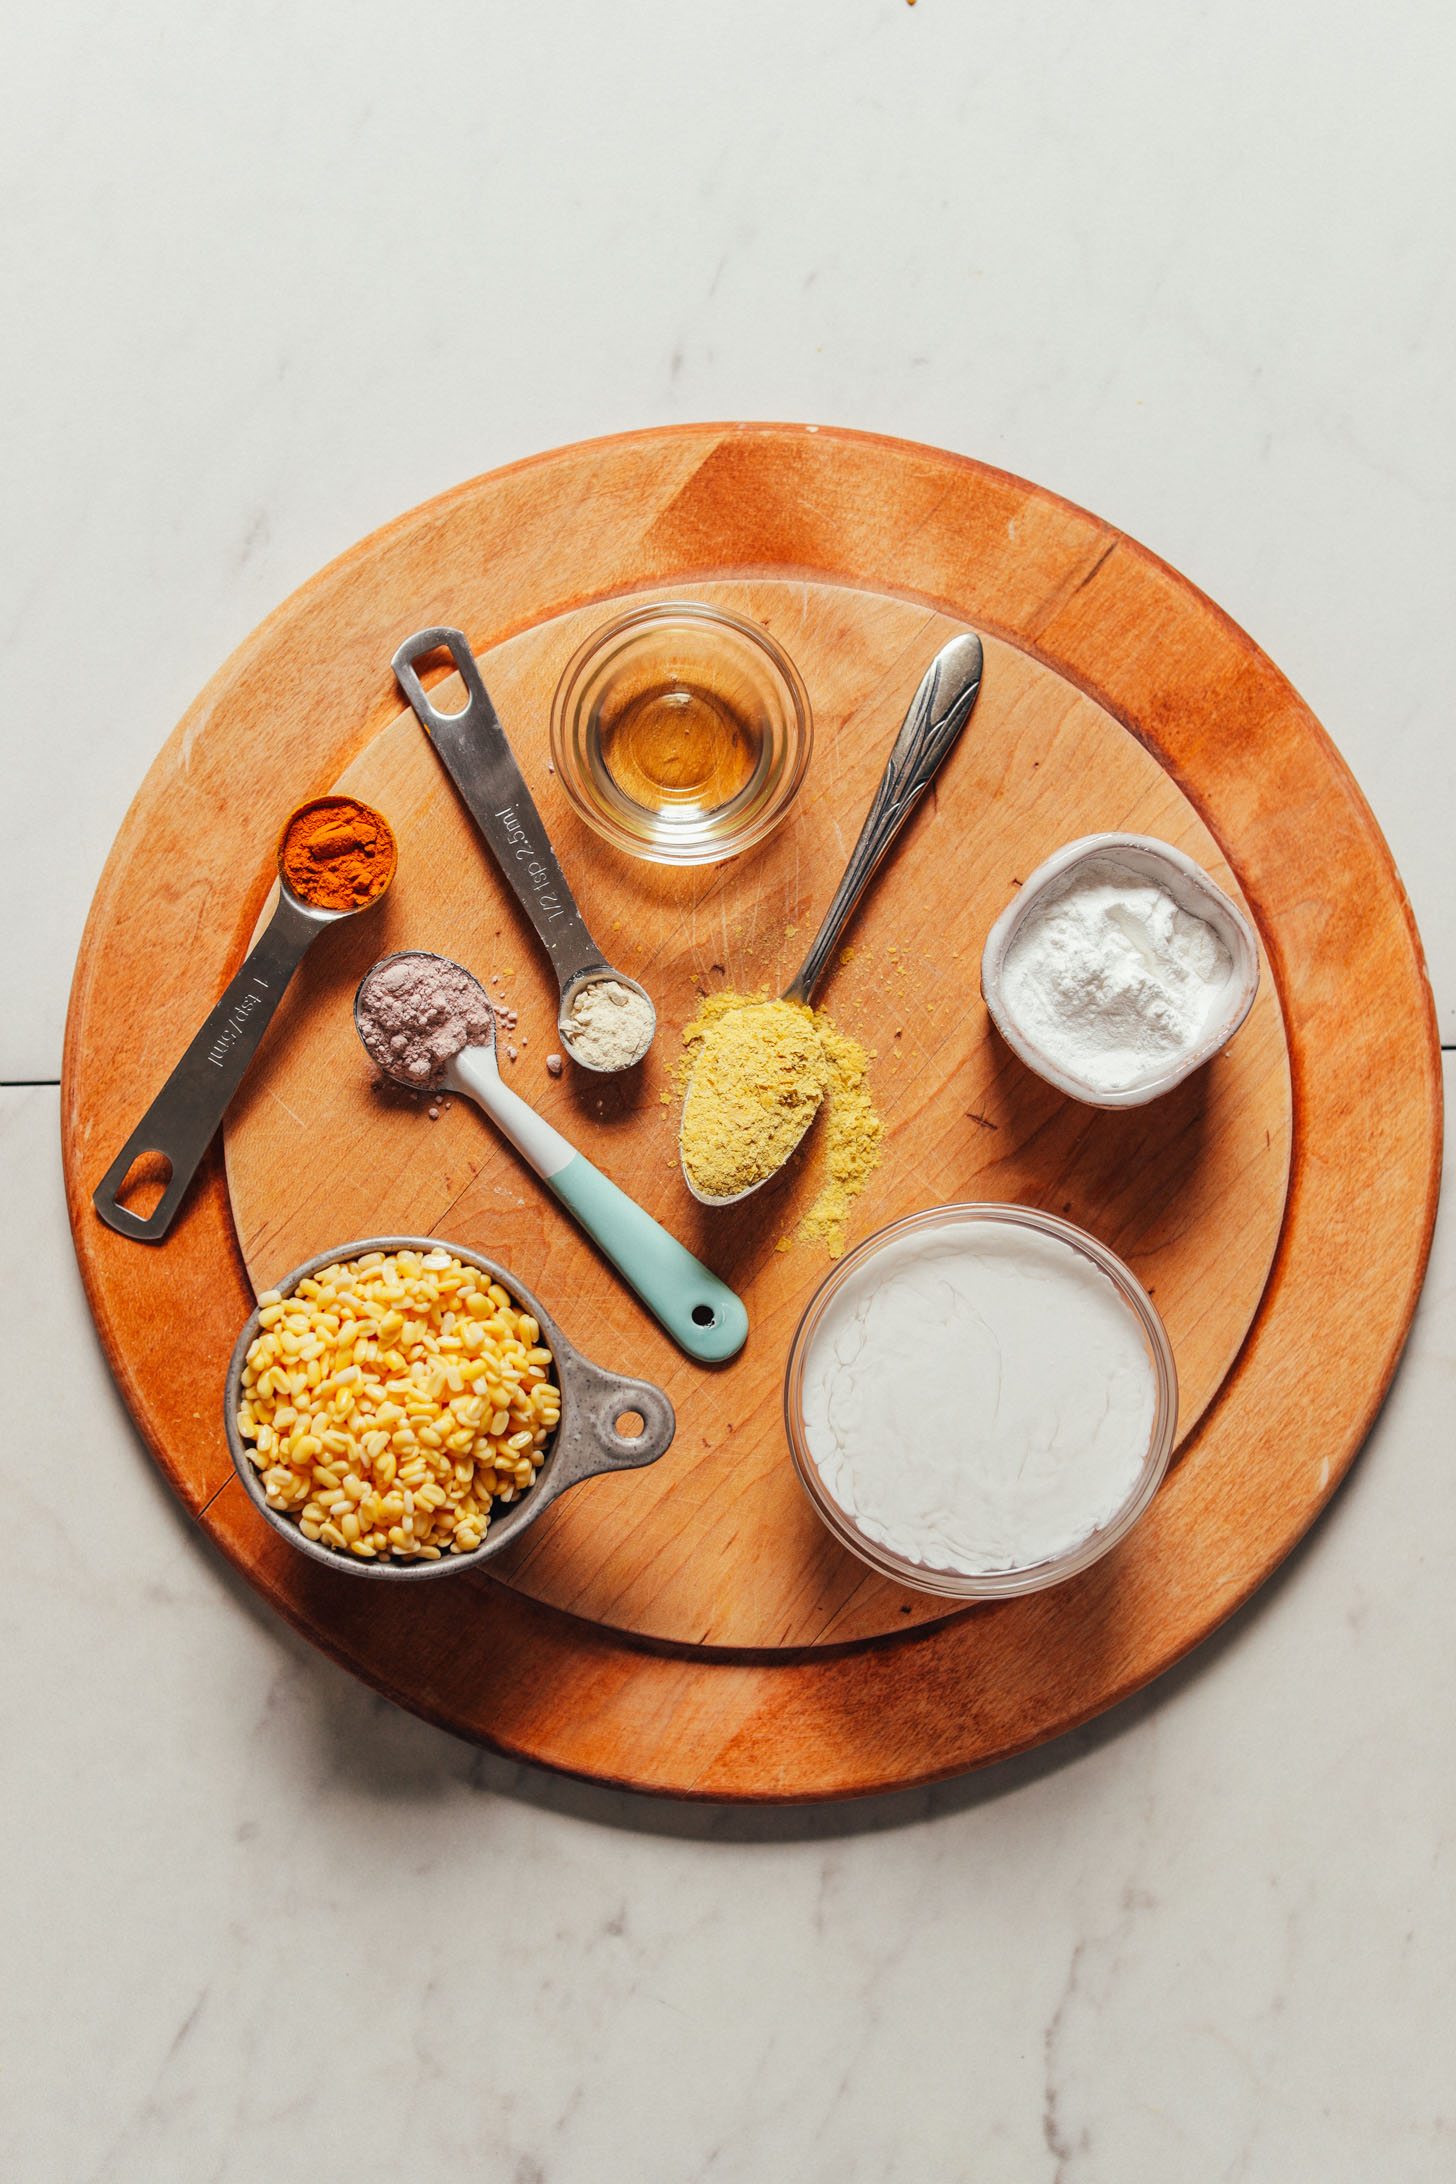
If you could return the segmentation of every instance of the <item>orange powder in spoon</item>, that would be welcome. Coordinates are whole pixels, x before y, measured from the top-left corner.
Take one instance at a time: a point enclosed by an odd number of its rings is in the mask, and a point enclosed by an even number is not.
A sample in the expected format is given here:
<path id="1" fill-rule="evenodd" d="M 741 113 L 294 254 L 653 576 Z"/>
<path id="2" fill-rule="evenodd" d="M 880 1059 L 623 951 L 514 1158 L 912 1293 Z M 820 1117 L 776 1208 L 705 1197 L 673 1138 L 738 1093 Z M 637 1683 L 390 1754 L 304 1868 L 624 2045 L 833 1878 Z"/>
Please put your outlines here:
<path id="1" fill-rule="evenodd" d="M 380 813 L 361 801 L 344 795 L 329 795 L 303 804 L 292 814 L 284 830 L 279 853 L 280 870 L 291 891 L 313 907 L 344 912 L 360 909 L 384 891 L 394 876 L 398 853 L 392 831 Z"/>

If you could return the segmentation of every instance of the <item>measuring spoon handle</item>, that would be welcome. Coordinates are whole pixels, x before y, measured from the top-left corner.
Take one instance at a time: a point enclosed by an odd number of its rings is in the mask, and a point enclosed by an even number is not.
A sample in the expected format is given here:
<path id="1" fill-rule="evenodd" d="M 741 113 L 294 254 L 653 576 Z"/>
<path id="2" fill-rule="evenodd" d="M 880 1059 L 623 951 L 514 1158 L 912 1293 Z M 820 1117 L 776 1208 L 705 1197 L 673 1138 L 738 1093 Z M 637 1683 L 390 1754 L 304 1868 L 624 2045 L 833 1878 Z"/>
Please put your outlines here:
<path id="1" fill-rule="evenodd" d="M 740 1297 L 636 1202 L 577 1151 L 568 1164 L 544 1180 L 682 1350 L 702 1363 L 720 1363 L 732 1358 L 741 1349 L 749 1331 L 747 1311 Z"/>
<path id="2" fill-rule="evenodd" d="M 936 655 L 917 688 L 843 876 L 812 945 L 785 998 L 807 1004 L 866 886 L 964 728 L 979 694 L 984 654 L 979 638 L 968 633 L 949 642 Z"/>
<path id="3" fill-rule="evenodd" d="M 748 1333 L 747 1311 L 740 1297 L 632 1198 L 597 1169 L 533 1107 L 502 1082 L 490 1051 L 468 1048 L 454 1058 L 447 1078 L 474 1098 L 591 1238 L 651 1313 L 687 1354 L 703 1363 L 725 1362 L 741 1349 Z"/>
<path id="4" fill-rule="evenodd" d="M 507 880 L 553 962 L 562 992 L 584 972 L 609 969 L 579 910 L 462 631 L 444 626 L 418 631 L 396 650 L 391 663 L 400 688 L 431 740 Z M 418 659 L 442 649 L 448 652 L 468 695 L 465 709 L 453 714 L 440 713 L 431 703 L 415 669 Z"/>
<path id="5" fill-rule="evenodd" d="M 296 968 L 314 938 L 333 917 L 309 911 L 283 892 L 273 917 L 92 1195 L 98 1216 L 120 1234 L 139 1241 L 158 1242 L 166 1235 L 186 1190 L 246 1070 Z M 135 1161 L 146 1153 L 160 1154 L 171 1168 L 163 1195 L 149 1216 L 140 1216 L 118 1202 L 117 1194 Z"/>

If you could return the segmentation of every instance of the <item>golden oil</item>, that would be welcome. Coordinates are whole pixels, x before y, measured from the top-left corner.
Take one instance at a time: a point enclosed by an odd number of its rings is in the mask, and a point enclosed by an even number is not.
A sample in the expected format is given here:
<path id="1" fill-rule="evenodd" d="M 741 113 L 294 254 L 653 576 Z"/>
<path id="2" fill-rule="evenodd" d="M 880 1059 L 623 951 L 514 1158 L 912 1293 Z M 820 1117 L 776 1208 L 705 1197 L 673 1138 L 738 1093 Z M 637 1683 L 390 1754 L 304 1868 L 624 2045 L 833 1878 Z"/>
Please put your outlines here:
<path id="1" fill-rule="evenodd" d="M 650 812 L 686 807 L 709 811 L 728 805 L 753 779 L 764 744 L 762 711 L 737 706 L 726 694 L 683 679 L 631 695 L 610 718 L 601 717 L 598 727 L 603 764 L 621 792 Z"/>
<path id="2" fill-rule="evenodd" d="M 682 865 L 719 862 L 760 842 L 783 819 L 804 776 L 813 739 L 809 697 L 796 667 L 766 629 L 724 608 L 695 600 L 641 603 L 589 635 L 564 667 L 552 704 L 551 751 L 560 784 L 582 820 L 615 847 L 655 863 Z"/>

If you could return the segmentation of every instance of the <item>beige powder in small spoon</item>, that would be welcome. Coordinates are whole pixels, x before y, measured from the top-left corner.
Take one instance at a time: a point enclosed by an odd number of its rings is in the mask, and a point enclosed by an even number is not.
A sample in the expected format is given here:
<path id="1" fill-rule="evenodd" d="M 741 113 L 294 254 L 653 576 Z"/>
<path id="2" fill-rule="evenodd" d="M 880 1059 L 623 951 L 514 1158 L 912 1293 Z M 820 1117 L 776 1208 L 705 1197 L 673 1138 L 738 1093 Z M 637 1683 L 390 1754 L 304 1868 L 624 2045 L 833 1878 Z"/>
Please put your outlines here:
<path id="1" fill-rule="evenodd" d="M 559 1028 L 572 1054 L 599 1070 L 617 1070 L 631 1066 L 645 1054 L 655 1031 L 655 1013 L 642 995 L 613 978 L 599 978 L 576 992 L 568 1015 Z"/>

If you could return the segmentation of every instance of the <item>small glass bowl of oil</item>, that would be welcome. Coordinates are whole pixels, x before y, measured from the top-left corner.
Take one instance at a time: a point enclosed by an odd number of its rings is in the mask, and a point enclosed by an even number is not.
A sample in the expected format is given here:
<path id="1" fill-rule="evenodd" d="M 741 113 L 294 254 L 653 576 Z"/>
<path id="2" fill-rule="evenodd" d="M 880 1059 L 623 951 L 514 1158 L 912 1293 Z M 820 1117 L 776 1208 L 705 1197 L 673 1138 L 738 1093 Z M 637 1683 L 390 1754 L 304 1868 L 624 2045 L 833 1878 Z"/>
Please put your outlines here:
<path id="1" fill-rule="evenodd" d="M 763 840 L 783 819 L 802 781 L 812 744 L 812 718 L 807 692 L 793 663 L 764 629 L 723 608 L 696 601 L 667 601 L 641 606 L 594 632 L 567 664 L 553 700 L 551 738 L 554 765 L 568 797 L 583 820 L 613 846 L 650 861 L 679 866 L 729 859 Z"/>

